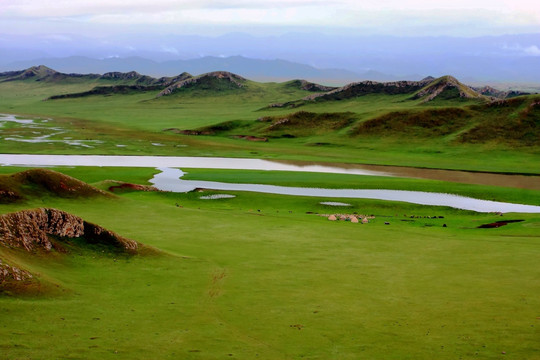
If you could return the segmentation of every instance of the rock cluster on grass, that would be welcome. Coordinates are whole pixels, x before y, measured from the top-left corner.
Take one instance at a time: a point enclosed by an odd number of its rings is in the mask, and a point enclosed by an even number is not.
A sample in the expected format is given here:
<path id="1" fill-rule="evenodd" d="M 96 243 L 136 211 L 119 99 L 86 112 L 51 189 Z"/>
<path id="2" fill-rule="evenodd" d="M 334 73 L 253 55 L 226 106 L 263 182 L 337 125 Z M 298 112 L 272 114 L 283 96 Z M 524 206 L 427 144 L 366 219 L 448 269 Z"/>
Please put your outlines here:
<path id="1" fill-rule="evenodd" d="M 352 214 L 321 214 L 318 216 L 327 217 L 328 220 L 333 221 L 338 221 L 336 220 L 345 221 L 349 221 L 353 223 L 359 223 L 361 218 L 361 222 L 364 224 L 368 223 L 370 219 L 374 219 L 376 217 L 372 215 Z"/>

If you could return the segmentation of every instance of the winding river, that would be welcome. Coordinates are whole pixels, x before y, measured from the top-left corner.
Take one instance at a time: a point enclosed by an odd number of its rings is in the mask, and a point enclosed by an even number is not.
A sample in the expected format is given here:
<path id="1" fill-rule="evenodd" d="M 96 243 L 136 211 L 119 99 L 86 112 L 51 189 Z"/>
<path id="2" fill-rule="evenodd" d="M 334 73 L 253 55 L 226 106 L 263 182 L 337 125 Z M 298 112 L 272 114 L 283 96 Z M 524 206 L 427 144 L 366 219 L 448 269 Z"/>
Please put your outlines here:
<path id="1" fill-rule="evenodd" d="M 344 167 L 315 164 L 301 165 L 257 159 L 212 158 L 196 157 L 127 156 L 71 155 L 40 155 L 0 154 L 0 164 L 5 165 L 34 166 L 103 166 L 126 167 L 152 167 L 161 171 L 150 180 L 157 188 L 165 191 L 182 192 L 190 191 L 196 188 L 207 188 L 226 191 L 247 191 L 276 194 L 333 198 L 358 198 L 400 201 L 424 205 L 447 206 L 455 208 L 480 212 L 503 212 L 540 213 L 540 206 L 507 203 L 484 200 L 449 194 L 413 191 L 391 190 L 331 189 L 293 187 L 253 184 L 239 184 L 192 180 L 182 180 L 183 172 L 176 168 L 203 168 L 226 169 L 261 170 L 295 171 L 384 176 L 396 176 L 390 172 L 376 171 L 359 166 L 349 167 Z"/>

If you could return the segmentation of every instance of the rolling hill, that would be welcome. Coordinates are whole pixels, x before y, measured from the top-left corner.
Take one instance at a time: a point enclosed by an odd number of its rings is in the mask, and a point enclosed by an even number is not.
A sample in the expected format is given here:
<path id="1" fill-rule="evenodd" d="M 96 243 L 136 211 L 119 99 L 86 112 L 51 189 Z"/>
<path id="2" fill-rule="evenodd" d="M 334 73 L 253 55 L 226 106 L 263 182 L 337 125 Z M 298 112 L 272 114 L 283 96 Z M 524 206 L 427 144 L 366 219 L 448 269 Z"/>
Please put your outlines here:
<path id="1" fill-rule="evenodd" d="M 40 295 L 55 294 L 65 290 L 46 274 L 46 267 L 64 257 L 87 251 L 94 254 L 121 256 L 156 252 L 150 248 L 70 213 L 52 208 L 34 208 L 0 215 L 0 295 Z M 38 168 L 7 175 L 0 175 L 0 203 L 5 204 L 15 203 L 18 208 L 22 205 L 46 202 L 50 199 L 95 200 L 115 200 L 116 196 L 67 175 L 51 170 Z"/>
<path id="2" fill-rule="evenodd" d="M 114 196 L 74 178 L 52 170 L 36 168 L 9 175 L 0 175 L 0 203 L 5 203 L 18 202 L 33 198 L 41 198 L 48 196 L 67 198 L 90 198 L 94 197 L 109 198 Z"/>
<path id="3" fill-rule="evenodd" d="M 378 157 L 394 157 L 393 164 L 417 164 L 415 157 L 427 158 L 432 166 L 440 166 L 440 155 L 423 155 L 445 153 L 447 163 L 453 168 L 461 168 L 455 155 L 474 157 L 475 152 L 511 151 L 519 159 L 524 151 L 534 158 L 540 142 L 537 108 L 538 95 L 526 95 L 511 97 L 506 92 L 483 94 L 450 76 L 437 78 L 427 77 L 420 81 L 395 81 L 389 82 L 363 81 L 336 88 L 299 79 L 280 83 L 259 83 L 225 70 L 194 76 L 184 72 L 174 77 L 154 78 L 134 72 L 111 72 L 100 75 L 61 74 L 45 68 L 38 67 L 27 71 L 0 74 L 1 111 L 6 113 L 38 114 L 56 119 L 49 123 L 38 120 L 42 127 L 56 134 L 54 123 L 68 133 L 59 133 L 48 143 L 32 133 L 32 127 L 11 122 L 3 127 L 4 138 L 26 143 L 27 152 L 42 151 L 87 153 L 140 154 L 173 155 L 254 157 L 260 155 L 292 158 L 308 156 L 312 159 L 321 158 L 321 146 L 326 146 L 323 155 L 328 160 L 381 163 Z M 66 144 L 64 138 L 97 140 L 93 148 L 75 148 Z M 1 142 L 5 152 L 13 152 L 13 142 Z M 509 161 L 505 168 L 514 168 Z M 57 144 L 64 144 L 61 150 Z"/>
<path id="4" fill-rule="evenodd" d="M 84 81 L 93 80 L 98 84 L 95 88 L 89 91 L 51 96 L 50 99 L 82 97 L 94 95 L 121 94 L 159 90 L 158 97 L 188 90 L 216 91 L 237 90 L 245 87 L 250 81 L 239 75 L 225 71 L 214 71 L 197 76 L 193 76 L 186 72 L 173 77 L 167 77 L 155 78 L 132 71 L 127 73 L 117 72 L 109 72 L 102 75 L 92 74 L 66 74 L 58 72 L 43 65 L 19 71 L 0 73 L 0 82 L 32 80 L 42 82 Z M 371 94 L 394 95 L 410 94 L 413 99 L 419 99 L 426 102 L 436 99 L 450 100 L 455 99 L 467 99 L 488 100 L 488 97 L 465 85 L 452 76 L 444 76 L 440 78 L 427 77 L 420 81 L 404 81 L 382 82 L 370 81 L 354 82 L 338 88 L 314 83 L 300 79 L 292 80 L 282 84 L 287 87 L 292 87 L 313 93 L 303 98 L 283 103 L 274 103 L 269 107 L 296 107 L 312 102 L 341 101 Z M 503 98 L 519 95 L 494 89 L 486 86 L 480 90 L 493 98 Z"/>
<path id="5" fill-rule="evenodd" d="M 40 273 L 30 270 L 37 259 L 41 260 L 47 256 L 53 263 L 58 256 L 65 256 L 82 249 L 104 253 L 106 248 L 108 253 L 122 255 L 135 255 L 145 247 L 133 240 L 125 238 L 98 225 L 86 221 L 79 217 L 61 210 L 50 208 L 38 208 L 0 215 L 0 295 L 46 295 L 57 293 L 62 290 L 54 280 Z"/>

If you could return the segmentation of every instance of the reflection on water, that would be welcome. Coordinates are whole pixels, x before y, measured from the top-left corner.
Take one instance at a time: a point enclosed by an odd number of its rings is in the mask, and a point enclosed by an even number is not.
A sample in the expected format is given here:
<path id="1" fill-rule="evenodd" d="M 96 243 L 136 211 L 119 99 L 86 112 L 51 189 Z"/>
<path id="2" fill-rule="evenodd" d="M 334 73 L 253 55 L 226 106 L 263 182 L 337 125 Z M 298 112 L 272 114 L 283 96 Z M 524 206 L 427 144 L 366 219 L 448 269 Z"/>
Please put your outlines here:
<path id="1" fill-rule="evenodd" d="M 344 174 L 385 176 L 393 176 L 381 171 L 375 171 L 359 168 L 352 169 L 336 166 L 330 166 L 317 164 L 301 165 L 288 164 L 259 159 L 226 158 L 204 157 L 146 156 L 120 156 L 98 155 L 37 155 L 15 154 L 0 154 L 0 163 L 7 165 L 38 166 L 44 165 L 51 166 L 103 166 L 126 167 L 169 167 L 192 168 L 225 169 L 252 170 L 267 170 L 313 172 Z"/>
<path id="2" fill-rule="evenodd" d="M 483 172 L 476 172 L 453 170 L 430 169 L 398 166 L 344 164 L 342 163 L 332 164 L 330 162 L 329 166 L 342 166 L 351 169 L 355 169 L 360 168 L 365 171 L 382 172 L 390 176 L 412 178 L 419 178 L 472 184 L 511 187 L 527 189 L 540 190 L 540 176 L 536 175 L 519 175 L 503 174 Z M 310 162 L 278 160 L 275 162 L 300 166 L 305 166 L 311 164 Z"/>
<path id="3" fill-rule="evenodd" d="M 505 212 L 540 213 L 540 206 L 524 205 L 482 200 L 449 194 L 421 192 L 417 191 L 387 190 L 336 189 L 308 188 L 253 184 L 240 184 L 193 180 L 184 180 L 180 179 L 184 174 L 182 170 L 169 168 L 158 168 L 161 172 L 153 177 L 150 181 L 159 189 L 166 191 L 179 192 L 186 192 L 201 188 L 228 191 L 247 191 L 274 194 L 317 197 L 338 198 L 358 198 L 408 202 L 423 205 L 444 206 L 480 212 Z"/>
<path id="4" fill-rule="evenodd" d="M 415 168 L 390 166 L 331 163 L 318 164 L 310 162 L 252 159 L 203 157 L 144 156 L 111 156 L 89 155 L 35 155 L 13 154 L 0 154 L 0 163 L 7 165 L 40 166 L 104 166 L 127 167 L 166 167 L 253 170 L 266 170 L 311 172 L 344 174 L 421 178 L 475 184 L 501 186 L 540 190 L 540 176 L 509 175 L 503 174 Z"/>

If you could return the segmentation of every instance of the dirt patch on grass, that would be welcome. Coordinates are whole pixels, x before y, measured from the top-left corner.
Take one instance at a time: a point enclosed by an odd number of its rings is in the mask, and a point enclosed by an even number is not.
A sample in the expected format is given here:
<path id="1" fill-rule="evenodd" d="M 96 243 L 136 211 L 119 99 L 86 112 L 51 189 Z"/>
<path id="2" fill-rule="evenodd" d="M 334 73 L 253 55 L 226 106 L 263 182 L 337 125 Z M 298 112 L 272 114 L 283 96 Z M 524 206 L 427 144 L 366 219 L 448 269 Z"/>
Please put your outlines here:
<path id="1" fill-rule="evenodd" d="M 142 185 L 130 183 L 121 182 L 119 181 L 109 180 L 107 182 L 116 184 L 108 187 L 108 191 L 115 192 L 119 192 L 140 191 L 144 191 L 149 192 L 156 191 L 160 191 L 160 190 L 153 186 L 147 185 Z"/>
<path id="2" fill-rule="evenodd" d="M 504 226 L 510 223 L 522 222 L 525 220 L 521 220 L 509 220 L 499 221 L 487 224 L 484 224 L 477 227 L 479 228 L 497 228 L 503 226 Z"/>

